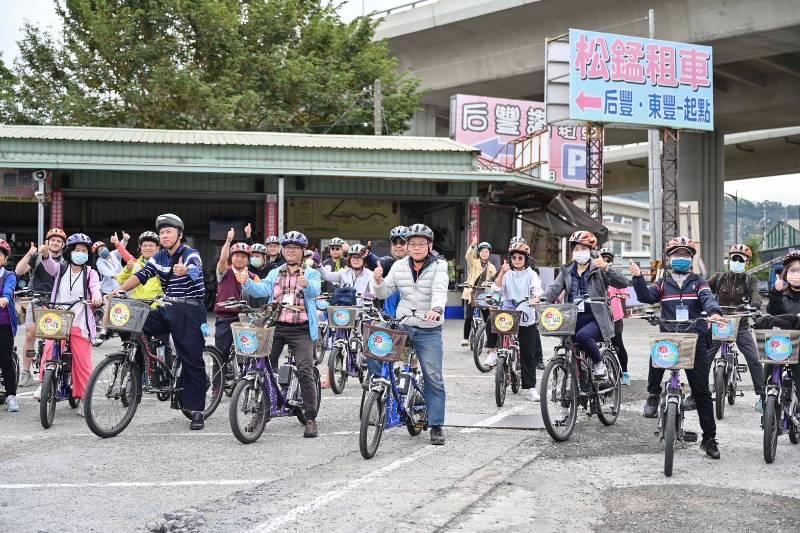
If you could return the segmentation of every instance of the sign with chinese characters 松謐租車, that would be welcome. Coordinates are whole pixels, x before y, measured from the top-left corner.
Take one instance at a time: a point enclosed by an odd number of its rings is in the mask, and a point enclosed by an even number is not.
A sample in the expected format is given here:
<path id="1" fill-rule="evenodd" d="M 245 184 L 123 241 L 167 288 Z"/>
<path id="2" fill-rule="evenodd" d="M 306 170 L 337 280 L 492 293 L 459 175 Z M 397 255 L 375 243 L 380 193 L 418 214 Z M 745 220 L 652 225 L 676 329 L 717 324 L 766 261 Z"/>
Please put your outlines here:
<path id="1" fill-rule="evenodd" d="M 636 37 L 572 29 L 569 33 L 570 57 L 569 89 L 570 107 L 570 119 L 601 123 L 610 123 L 698 130 L 714 130 L 713 85 L 713 56 L 711 47 Z"/>

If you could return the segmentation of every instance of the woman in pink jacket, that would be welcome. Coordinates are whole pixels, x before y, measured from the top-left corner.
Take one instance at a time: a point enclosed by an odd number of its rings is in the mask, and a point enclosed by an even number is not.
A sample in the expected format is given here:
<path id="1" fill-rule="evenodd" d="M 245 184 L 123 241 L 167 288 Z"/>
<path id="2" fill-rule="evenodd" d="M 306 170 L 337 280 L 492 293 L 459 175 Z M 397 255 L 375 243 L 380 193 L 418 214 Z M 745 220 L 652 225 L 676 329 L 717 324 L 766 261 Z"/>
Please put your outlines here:
<path id="1" fill-rule="evenodd" d="M 623 342 L 623 321 L 625 314 L 623 305 L 623 301 L 627 299 L 630 294 L 627 289 L 620 289 L 609 286 L 608 293 L 614 326 L 615 335 L 612 340 L 612 344 L 615 348 L 623 372 L 622 379 L 622 385 L 630 385 L 631 380 L 628 371 L 628 355 Z M 600 250 L 601 257 L 609 264 L 613 264 L 614 258 L 614 251 L 608 248 L 604 248 Z"/>
<path id="2" fill-rule="evenodd" d="M 86 234 L 72 234 L 67 240 L 64 257 L 69 264 L 61 265 L 49 257 L 42 262 L 46 271 L 56 279 L 50 301 L 59 302 L 70 302 L 82 298 L 95 307 L 102 304 L 99 275 L 88 265 L 92 241 Z M 72 354 L 72 390 L 73 398 L 81 399 L 92 370 L 92 342 L 96 336 L 96 327 L 94 315 L 85 305 L 78 304 L 71 309 L 75 314 L 70 333 L 70 346 Z M 45 360 L 52 359 L 53 341 L 48 341 L 45 350 Z M 78 413 L 83 417 L 83 405 L 81 404 Z M 40 374 L 40 381 L 44 373 Z"/>

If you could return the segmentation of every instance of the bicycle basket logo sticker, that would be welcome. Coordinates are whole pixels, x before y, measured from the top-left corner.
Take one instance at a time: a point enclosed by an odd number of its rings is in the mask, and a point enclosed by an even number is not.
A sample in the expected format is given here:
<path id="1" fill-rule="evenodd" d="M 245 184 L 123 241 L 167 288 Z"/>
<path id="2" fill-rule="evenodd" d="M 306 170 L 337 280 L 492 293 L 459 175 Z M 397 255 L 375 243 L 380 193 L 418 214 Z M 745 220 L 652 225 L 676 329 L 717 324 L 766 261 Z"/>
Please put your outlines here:
<path id="1" fill-rule="evenodd" d="M 118 303 L 113 305 L 110 311 L 109 319 L 112 325 L 119 327 L 124 327 L 129 321 L 131 315 L 129 305 Z"/>
<path id="2" fill-rule="evenodd" d="M 250 331 L 239 331 L 236 336 L 236 350 L 245 355 L 250 355 L 258 351 L 259 343 L 255 333 Z"/>
<path id="3" fill-rule="evenodd" d="M 768 359 L 775 361 L 784 361 L 788 359 L 792 356 L 793 348 L 791 340 L 786 335 L 776 335 L 768 338 L 765 343 L 765 353 Z"/>
<path id="4" fill-rule="evenodd" d="M 59 333 L 63 325 L 62 317 L 56 313 L 49 312 L 43 314 L 37 323 L 39 331 L 43 334 L 48 335 L 54 335 Z"/>
<path id="5" fill-rule="evenodd" d="M 513 329 L 515 323 L 514 318 L 511 314 L 507 313 L 498 313 L 495 318 L 495 326 L 498 331 L 505 332 L 509 331 Z"/>
<path id="6" fill-rule="evenodd" d="M 381 331 L 377 331 L 372 333 L 371 333 L 368 339 L 367 346 L 370 352 L 375 355 L 381 357 L 385 357 L 391 354 L 394 344 L 392 337 L 387 332 Z"/>
<path id="7" fill-rule="evenodd" d="M 651 350 L 651 359 L 654 367 L 663 368 L 668 368 L 677 365 L 680 359 L 680 352 L 679 345 L 673 341 L 665 340 L 660 340 L 655 343 Z"/>
<path id="8" fill-rule="evenodd" d="M 339 326 L 345 326 L 349 324 L 351 320 L 351 314 L 350 310 L 346 309 L 336 309 L 332 314 L 333 321 L 334 325 Z"/>
<path id="9" fill-rule="evenodd" d="M 553 307 L 548 307 L 541 314 L 540 322 L 543 328 L 548 331 L 556 331 L 562 326 L 564 318 L 560 310 Z"/>
<path id="10" fill-rule="evenodd" d="M 734 326 L 733 321 L 729 321 L 726 325 L 722 325 L 715 323 L 712 324 L 712 332 L 713 336 L 726 338 L 734 336 Z"/>

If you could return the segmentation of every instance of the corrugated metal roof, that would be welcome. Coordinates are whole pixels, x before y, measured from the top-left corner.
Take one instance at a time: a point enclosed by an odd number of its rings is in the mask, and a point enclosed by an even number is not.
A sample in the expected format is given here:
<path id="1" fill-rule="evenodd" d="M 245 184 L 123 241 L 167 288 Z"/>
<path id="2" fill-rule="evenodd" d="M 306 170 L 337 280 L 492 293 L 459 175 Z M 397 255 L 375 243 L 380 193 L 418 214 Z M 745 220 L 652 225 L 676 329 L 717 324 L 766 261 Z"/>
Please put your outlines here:
<path id="1" fill-rule="evenodd" d="M 274 147 L 412 151 L 443 152 L 479 152 L 476 148 L 445 138 L 396 136 L 336 135 L 306 134 L 267 132 L 175 130 L 52 126 L 15 126 L 0 126 L 0 138 L 70 141 L 110 142 L 157 144 L 201 145 L 268 146 Z"/>

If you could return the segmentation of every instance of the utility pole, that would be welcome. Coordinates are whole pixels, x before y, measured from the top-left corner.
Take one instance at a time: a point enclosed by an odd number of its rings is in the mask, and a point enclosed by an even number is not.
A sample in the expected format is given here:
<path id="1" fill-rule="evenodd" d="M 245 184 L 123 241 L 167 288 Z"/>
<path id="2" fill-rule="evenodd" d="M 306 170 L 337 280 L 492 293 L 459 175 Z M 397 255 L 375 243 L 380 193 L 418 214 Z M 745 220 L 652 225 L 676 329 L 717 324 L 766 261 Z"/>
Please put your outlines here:
<path id="1" fill-rule="evenodd" d="M 650 208 L 650 251 L 651 261 L 661 259 L 661 249 L 663 244 L 662 229 L 663 214 L 662 209 L 662 179 L 661 156 L 659 133 L 658 129 L 648 129 L 649 200 Z M 650 9 L 648 13 L 649 35 L 651 39 L 655 39 L 655 14 L 654 9 Z"/>
<path id="2" fill-rule="evenodd" d="M 373 86 L 374 122 L 374 135 L 382 136 L 383 124 L 383 117 L 382 100 L 383 100 L 381 79 L 376 79 Z"/>

